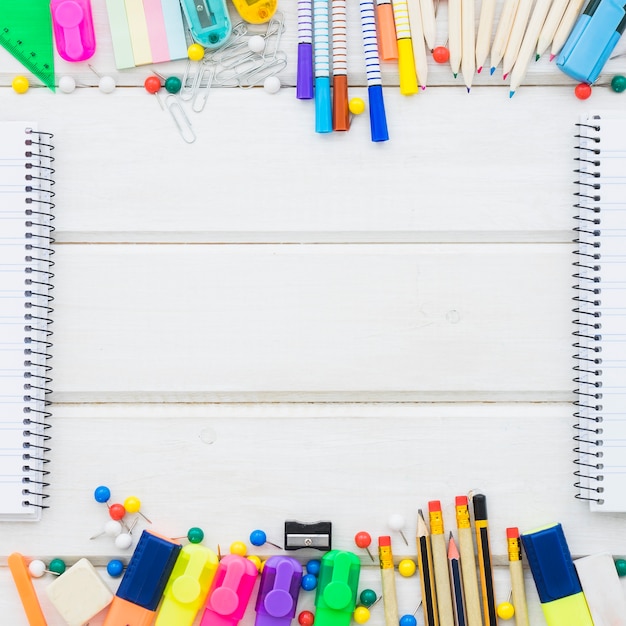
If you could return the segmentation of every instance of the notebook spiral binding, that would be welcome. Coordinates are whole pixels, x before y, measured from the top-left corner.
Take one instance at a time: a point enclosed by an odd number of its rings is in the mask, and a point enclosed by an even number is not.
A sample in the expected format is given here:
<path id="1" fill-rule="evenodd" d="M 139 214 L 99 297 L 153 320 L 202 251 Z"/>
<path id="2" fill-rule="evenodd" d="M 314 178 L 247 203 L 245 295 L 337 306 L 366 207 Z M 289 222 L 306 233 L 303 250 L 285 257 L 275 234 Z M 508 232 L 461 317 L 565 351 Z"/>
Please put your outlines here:
<path id="1" fill-rule="evenodd" d="M 601 190 L 599 169 L 600 163 L 600 116 L 595 116 L 586 123 L 578 123 L 578 155 L 575 159 L 579 166 L 573 171 L 578 174 L 575 208 L 579 211 L 575 218 L 578 222 L 574 230 L 578 234 L 575 240 L 577 260 L 572 264 L 578 269 L 573 276 L 576 281 L 573 287 L 576 293 L 573 299 L 576 304 L 573 310 L 576 316 L 573 347 L 578 351 L 573 355 L 577 362 L 573 369 L 577 373 L 573 380 L 578 386 L 573 392 L 578 396 L 574 403 L 577 408 L 573 416 L 578 420 L 574 425 L 577 458 L 573 461 L 577 467 L 574 473 L 577 479 L 574 485 L 578 491 L 575 498 L 594 501 L 599 505 L 603 505 L 602 468 L 602 400 L 601 313 L 599 308 L 601 293 L 599 273 L 601 256 L 599 240 L 601 221 L 599 202 Z"/>
<path id="2" fill-rule="evenodd" d="M 55 229 L 52 223 L 54 219 L 54 179 L 52 134 L 27 128 L 25 142 L 26 150 L 25 177 L 26 205 L 25 210 L 26 242 L 25 247 L 27 268 L 25 277 L 24 352 L 25 358 L 23 456 L 23 507 L 49 508 L 44 502 L 49 496 L 43 491 L 49 486 L 46 454 L 50 451 L 50 403 L 51 366 L 52 330 L 53 296 L 49 293 L 53 288 L 53 234 Z"/>

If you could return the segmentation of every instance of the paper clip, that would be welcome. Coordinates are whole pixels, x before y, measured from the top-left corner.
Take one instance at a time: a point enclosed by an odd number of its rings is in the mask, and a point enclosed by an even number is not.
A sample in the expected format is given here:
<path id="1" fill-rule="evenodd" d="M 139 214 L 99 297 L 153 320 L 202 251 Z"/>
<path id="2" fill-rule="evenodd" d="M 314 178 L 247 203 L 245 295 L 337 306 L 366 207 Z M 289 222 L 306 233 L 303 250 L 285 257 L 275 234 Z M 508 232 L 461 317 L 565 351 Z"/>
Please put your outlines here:
<path id="1" fill-rule="evenodd" d="M 178 129 L 180 135 L 187 144 L 195 143 L 196 137 L 191 124 L 186 114 L 177 97 L 173 95 L 169 95 L 166 99 L 166 105 L 168 110 Z"/>
<path id="2" fill-rule="evenodd" d="M 246 85 L 241 84 L 241 80 L 239 86 L 244 89 L 248 89 L 258 85 L 264 82 L 266 78 L 277 75 L 279 73 L 287 66 L 287 58 L 285 52 L 278 52 L 271 61 L 265 62 L 259 67 L 248 72 L 241 77 L 245 79 Z"/>
<path id="3" fill-rule="evenodd" d="M 263 59 L 271 56 L 272 60 L 275 58 L 279 50 L 280 42 L 282 37 L 282 33 L 285 31 L 284 18 L 283 14 L 278 11 L 268 24 L 267 30 L 264 36 L 268 42 L 275 36 L 276 42 L 273 52 L 270 56 L 268 53 L 268 47 L 267 43 L 263 54 Z"/>
<path id="4" fill-rule="evenodd" d="M 200 112 L 205 108 L 210 88 L 211 88 L 215 72 L 213 65 L 205 61 L 202 61 L 195 82 L 192 103 L 192 110 L 195 112 Z M 206 75 L 206 85 L 201 85 Z"/>

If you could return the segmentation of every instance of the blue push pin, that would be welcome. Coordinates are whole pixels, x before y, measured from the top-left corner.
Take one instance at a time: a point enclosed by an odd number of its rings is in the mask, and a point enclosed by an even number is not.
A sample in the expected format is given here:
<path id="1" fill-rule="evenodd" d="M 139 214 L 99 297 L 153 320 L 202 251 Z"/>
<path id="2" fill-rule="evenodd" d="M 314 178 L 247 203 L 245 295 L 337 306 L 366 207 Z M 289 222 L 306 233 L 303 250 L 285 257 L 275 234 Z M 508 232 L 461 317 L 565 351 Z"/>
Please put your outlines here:
<path id="1" fill-rule="evenodd" d="M 306 564 L 306 569 L 307 573 L 318 577 L 320 571 L 321 565 L 321 561 L 318 559 L 310 559 Z"/>
<path id="2" fill-rule="evenodd" d="M 113 559 L 108 562 L 106 568 L 108 573 L 112 578 L 116 578 L 121 576 L 124 568 L 122 561 L 117 559 Z"/>
<path id="3" fill-rule="evenodd" d="M 97 503 L 105 503 L 108 507 L 108 502 L 111 497 L 111 493 L 110 489 L 106 486 L 98 486 L 94 491 L 94 497 Z"/>
<path id="4" fill-rule="evenodd" d="M 306 591 L 310 591 L 314 590 L 317 586 L 318 581 L 316 576 L 312 574 L 307 573 L 302 577 L 301 581 L 301 585 L 302 589 Z"/>
<path id="5" fill-rule="evenodd" d="M 266 543 L 275 547 L 278 549 L 282 550 L 282 547 L 274 543 L 268 541 L 266 533 L 263 530 L 258 529 L 251 531 L 249 539 L 251 544 L 257 547 L 263 546 Z"/>

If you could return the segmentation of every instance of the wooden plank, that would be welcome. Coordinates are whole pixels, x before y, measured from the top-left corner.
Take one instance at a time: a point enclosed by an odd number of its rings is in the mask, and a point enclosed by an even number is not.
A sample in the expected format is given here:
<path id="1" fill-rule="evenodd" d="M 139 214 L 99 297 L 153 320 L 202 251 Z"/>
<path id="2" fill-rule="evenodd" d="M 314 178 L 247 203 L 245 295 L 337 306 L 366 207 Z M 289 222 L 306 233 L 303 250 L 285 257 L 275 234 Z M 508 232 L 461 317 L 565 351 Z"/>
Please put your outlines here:
<path id="1" fill-rule="evenodd" d="M 172 401 L 263 400 L 454 400 L 569 399 L 571 390 L 571 257 L 568 245 L 500 245 L 494 246 L 446 245 L 181 246 L 177 245 L 58 246 L 55 258 L 57 271 L 54 364 L 56 401 L 168 400 Z"/>

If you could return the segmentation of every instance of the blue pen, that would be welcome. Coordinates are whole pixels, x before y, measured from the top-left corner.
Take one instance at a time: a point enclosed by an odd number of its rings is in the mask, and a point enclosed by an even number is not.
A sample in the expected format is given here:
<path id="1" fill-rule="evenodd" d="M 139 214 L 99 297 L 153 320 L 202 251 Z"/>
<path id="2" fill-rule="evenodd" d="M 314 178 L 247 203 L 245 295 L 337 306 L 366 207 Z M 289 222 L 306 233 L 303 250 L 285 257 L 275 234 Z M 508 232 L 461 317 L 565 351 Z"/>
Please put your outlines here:
<path id="1" fill-rule="evenodd" d="M 579 81 L 591 84 L 597 79 L 601 71 L 620 38 L 626 26 L 626 12 L 625 7 L 620 0 L 590 0 L 585 10 L 578 19 L 563 48 L 557 59 L 557 66 L 569 76 Z"/>

